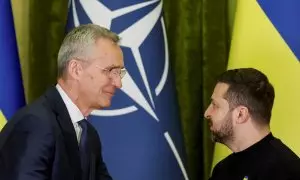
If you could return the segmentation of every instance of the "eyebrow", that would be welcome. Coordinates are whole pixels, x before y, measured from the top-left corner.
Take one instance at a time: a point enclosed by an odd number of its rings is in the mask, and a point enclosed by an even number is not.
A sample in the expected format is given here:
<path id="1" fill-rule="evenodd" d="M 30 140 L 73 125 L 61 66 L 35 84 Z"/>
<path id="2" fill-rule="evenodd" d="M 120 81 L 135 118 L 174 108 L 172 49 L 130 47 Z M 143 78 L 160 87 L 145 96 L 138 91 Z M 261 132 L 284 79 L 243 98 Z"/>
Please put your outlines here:
<path id="1" fill-rule="evenodd" d="M 111 65 L 105 68 L 110 69 L 118 68 L 123 69 L 124 67 L 125 66 L 115 65 Z"/>
<path id="2" fill-rule="evenodd" d="M 211 102 L 216 103 L 218 102 L 214 99 L 212 98 L 211 98 Z"/>

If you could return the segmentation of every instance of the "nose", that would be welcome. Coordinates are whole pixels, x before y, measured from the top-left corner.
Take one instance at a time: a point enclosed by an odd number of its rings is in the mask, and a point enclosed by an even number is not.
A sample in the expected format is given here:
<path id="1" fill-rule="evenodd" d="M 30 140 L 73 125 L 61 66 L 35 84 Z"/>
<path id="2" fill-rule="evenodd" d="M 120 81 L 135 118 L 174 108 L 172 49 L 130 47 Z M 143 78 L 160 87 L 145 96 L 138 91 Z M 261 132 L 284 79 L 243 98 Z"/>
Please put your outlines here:
<path id="1" fill-rule="evenodd" d="M 204 117 L 207 119 L 211 118 L 210 117 L 210 111 L 211 107 L 210 109 L 211 105 L 209 105 L 209 106 L 206 110 L 204 114 Z"/>
<path id="2" fill-rule="evenodd" d="M 113 78 L 113 85 L 117 88 L 121 88 L 122 86 L 122 81 L 120 76 L 116 76 L 118 77 Z"/>

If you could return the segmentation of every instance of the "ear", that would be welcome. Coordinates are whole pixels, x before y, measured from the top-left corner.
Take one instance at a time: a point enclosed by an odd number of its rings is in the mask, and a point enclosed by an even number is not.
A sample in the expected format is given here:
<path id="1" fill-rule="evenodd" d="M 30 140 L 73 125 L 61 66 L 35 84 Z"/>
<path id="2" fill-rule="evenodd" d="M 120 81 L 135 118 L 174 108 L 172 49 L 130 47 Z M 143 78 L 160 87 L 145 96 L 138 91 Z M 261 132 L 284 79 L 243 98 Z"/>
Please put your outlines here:
<path id="1" fill-rule="evenodd" d="M 234 111 L 235 111 L 234 116 L 235 114 L 235 120 L 237 124 L 242 124 L 248 121 L 248 120 L 250 116 L 248 108 L 244 106 L 240 106 L 236 107 Z"/>
<path id="2" fill-rule="evenodd" d="M 79 61 L 75 60 L 70 60 L 67 67 L 69 75 L 74 79 L 76 80 L 80 79 L 80 77 L 83 71 L 83 68 Z"/>

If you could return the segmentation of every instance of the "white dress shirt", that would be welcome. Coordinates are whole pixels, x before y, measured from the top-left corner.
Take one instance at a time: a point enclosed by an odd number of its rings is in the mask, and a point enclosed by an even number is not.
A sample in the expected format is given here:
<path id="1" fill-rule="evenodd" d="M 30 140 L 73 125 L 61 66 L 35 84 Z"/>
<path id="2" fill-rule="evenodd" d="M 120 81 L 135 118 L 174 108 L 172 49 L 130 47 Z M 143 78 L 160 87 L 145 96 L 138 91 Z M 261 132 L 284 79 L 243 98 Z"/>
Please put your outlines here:
<path id="1" fill-rule="evenodd" d="M 64 102 L 68 111 L 74 127 L 76 134 L 78 142 L 80 142 L 80 139 L 82 130 L 79 124 L 78 123 L 80 120 L 85 119 L 85 118 L 81 112 L 78 108 L 72 101 L 69 97 L 61 87 L 58 83 L 56 86 L 56 87 Z"/>

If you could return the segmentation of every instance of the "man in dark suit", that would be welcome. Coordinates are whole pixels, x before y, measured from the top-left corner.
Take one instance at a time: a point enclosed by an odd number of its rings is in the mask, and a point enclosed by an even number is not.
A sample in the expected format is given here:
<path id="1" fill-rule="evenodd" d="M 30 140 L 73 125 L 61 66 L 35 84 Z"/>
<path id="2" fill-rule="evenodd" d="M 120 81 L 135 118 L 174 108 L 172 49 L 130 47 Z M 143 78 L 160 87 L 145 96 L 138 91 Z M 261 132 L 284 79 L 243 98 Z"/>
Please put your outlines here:
<path id="1" fill-rule="evenodd" d="M 112 180 L 110 176 L 101 155 L 101 143 L 98 134 L 91 124 L 86 120 L 92 110 L 110 106 L 112 96 L 117 88 L 121 88 L 121 78 L 125 75 L 123 56 L 121 49 L 118 44 L 119 38 L 116 34 L 102 27 L 91 24 L 80 26 L 74 29 L 65 37 L 58 54 L 58 80 L 56 86 L 51 88 L 35 102 L 21 109 L 6 125 L 0 133 L 0 180 L 7 180 Z"/>

